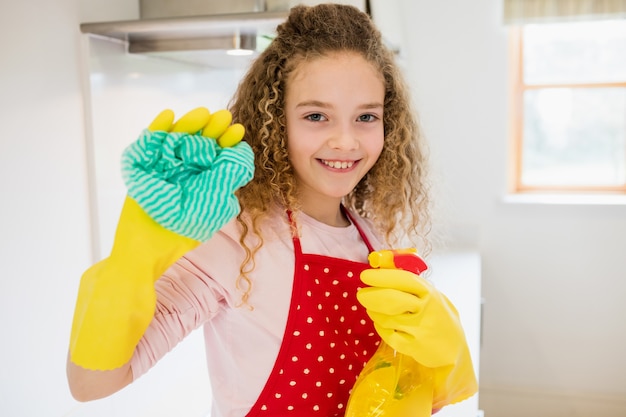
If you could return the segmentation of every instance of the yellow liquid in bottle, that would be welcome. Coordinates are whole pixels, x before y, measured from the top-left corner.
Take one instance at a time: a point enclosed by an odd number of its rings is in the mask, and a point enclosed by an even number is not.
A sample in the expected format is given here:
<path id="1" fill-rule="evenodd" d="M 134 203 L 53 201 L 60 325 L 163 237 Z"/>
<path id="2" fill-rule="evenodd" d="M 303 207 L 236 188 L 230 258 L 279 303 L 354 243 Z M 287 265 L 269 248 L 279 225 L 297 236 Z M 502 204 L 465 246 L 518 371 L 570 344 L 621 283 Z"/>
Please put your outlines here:
<path id="1" fill-rule="evenodd" d="M 383 342 L 377 351 L 369 361 L 355 384 L 348 403 L 345 417 L 423 417 L 430 416 L 432 411 L 432 376 L 430 370 L 419 365 L 415 360 L 410 357 L 396 352 Z"/>

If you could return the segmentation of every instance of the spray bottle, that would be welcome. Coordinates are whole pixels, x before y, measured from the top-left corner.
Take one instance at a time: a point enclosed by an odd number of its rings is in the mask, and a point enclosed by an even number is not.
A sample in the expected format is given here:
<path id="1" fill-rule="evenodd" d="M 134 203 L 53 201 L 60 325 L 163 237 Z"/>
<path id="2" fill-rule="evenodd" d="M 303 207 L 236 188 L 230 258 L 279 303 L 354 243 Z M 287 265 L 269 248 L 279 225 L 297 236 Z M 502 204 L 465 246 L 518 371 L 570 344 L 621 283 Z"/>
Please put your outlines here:
<path id="1" fill-rule="evenodd" d="M 379 347 L 367 363 L 358 378 L 353 388 L 347 405 L 345 417 L 423 417 L 430 416 L 432 412 L 432 399 L 433 375 L 432 370 L 421 365 L 411 357 L 397 352 L 382 340 Z M 371 267 L 376 268 L 390 268 L 403 269 L 420 275 L 428 268 L 426 264 L 419 256 L 415 248 L 403 249 L 374 251 L 367 257 Z"/>

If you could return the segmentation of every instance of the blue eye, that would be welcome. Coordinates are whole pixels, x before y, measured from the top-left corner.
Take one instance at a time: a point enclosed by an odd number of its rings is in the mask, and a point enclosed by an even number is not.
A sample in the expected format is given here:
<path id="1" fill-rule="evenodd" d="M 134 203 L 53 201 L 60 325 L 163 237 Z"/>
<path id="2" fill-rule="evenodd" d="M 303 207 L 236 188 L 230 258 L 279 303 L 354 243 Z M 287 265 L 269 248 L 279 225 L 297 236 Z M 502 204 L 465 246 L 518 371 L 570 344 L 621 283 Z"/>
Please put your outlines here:
<path id="1" fill-rule="evenodd" d="M 377 117 L 371 114 L 362 114 L 364 115 L 360 115 L 358 119 L 361 122 L 372 122 L 376 120 L 377 118 Z"/>
<path id="2" fill-rule="evenodd" d="M 316 122 L 324 120 L 324 116 L 322 114 L 318 113 L 312 113 L 314 114 L 307 115 L 306 118 L 307 119 L 311 121 Z"/>

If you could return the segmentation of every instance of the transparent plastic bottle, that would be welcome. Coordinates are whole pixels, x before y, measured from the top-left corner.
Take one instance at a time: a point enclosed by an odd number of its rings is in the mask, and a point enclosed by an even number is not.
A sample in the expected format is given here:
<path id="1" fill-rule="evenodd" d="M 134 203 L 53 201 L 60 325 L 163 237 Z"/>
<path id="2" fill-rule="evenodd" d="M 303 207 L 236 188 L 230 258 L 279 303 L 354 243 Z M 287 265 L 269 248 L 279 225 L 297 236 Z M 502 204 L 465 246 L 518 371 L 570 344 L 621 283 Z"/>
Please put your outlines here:
<path id="1" fill-rule="evenodd" d="M 432 370 L 421 365 L 411 357 L 398 352 L 382 341 L 377 350 L 365 366 L 354 386 L 347 405 L 345 417 L 423 417 L 430 416 L 432 411 L 433 379 Z M 427 265 L 417 254 L 415 248 L 395 250 L 385 250 L 372 252 L 369 257 L 370 265 L 375 268 L 400 268 L 419 274 L 427 269 Z"/>

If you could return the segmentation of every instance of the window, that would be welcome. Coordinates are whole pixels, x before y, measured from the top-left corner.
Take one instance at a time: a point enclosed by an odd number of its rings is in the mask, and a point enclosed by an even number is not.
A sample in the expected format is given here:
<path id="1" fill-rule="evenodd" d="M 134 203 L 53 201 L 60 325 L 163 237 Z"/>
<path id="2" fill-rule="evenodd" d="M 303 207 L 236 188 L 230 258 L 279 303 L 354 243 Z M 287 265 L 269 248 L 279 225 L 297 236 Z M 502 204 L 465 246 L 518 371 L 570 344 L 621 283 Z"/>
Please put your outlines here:
<path id="1" fill-rule="evenodd" d="M 511 59 L 512 63 L 511 92 L 511 130 L 513 142 L 512 192 L 545 191 L 601 192 L 626 193 L 626 19 L 559 23 L 530 24 L 511 28 Z"/>

